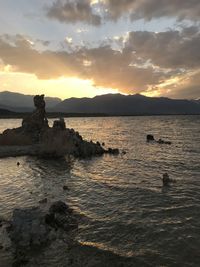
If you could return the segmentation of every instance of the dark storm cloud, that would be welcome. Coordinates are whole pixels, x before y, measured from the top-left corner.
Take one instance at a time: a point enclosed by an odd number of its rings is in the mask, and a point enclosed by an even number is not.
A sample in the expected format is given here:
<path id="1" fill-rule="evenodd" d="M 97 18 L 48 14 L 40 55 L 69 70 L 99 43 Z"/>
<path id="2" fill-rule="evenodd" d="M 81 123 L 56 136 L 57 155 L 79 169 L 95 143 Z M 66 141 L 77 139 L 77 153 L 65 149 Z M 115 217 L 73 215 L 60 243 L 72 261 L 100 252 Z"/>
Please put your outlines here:
<path id="1" fill-rule="evenodd" d="M 199 51 L 200 45 L 200 33 L 197 27 L 189 27 L 189 28 L 185 28 L 181 31 L 170 31 L 157 33 L 144 31 L 130 32 L 126 45 L 130 50 L 135 51 L 138 56 L 144 60 L 149 60 L 155 65 L 166 68 L 186 68 L 184 69 L 200 67 L 200 55 Z"/>
<path id="2" fill-rule="evenodd" d="M 90 4 L 91 4 L 89 0 L 58 0 L 53 3 L 53 5 L 48 8 L 47 13 L 47 17 L 55 19 L 61 22 L 67 23 L 71 23 L 82 22 L 90 24 L 97 26 L 101 24 L 101 18 L 99 15 L 95 14 Z"/>
<path id="3" fill-rule="evenodd" d="M 82 22 L 95 25 L 100 25 L 103 19 L 116 20 L 123 16 L 128 16 L 132 20 L 140 19 L 149 20 L 156 18 L 169 17 L 173 17 L 179 20 L 187 19 L 194 21 L 199 21 L 200 15 L 200 0 L 133 0 L 99 0 L 97 5 L 101 11 L 99 15 L 95 14 L 94 9 L 92 3 L 94 2 L 91 0 L 56 0 L 52 5 L 48 7 L 47 16 L 50 18 L 56 19 L 61 22 L 69 23 Z"/>
<path id="4" fill-rule="evenodd" d="M 115 20 L 119 18 L 124 15 L 129 15 L 133 20 L 136 19 L 142 18 L 146 20 L 150 20 L 154 18 L 169 17 L 176 17 L 181 20 L 184 19 L 195 20 L 199 20 L 200 16 L 200 0 L 138 0 L 119 0 L 121 1 L 113 0 L 104 0 L 105 5 L 108 11 L 108 17 Z"/>

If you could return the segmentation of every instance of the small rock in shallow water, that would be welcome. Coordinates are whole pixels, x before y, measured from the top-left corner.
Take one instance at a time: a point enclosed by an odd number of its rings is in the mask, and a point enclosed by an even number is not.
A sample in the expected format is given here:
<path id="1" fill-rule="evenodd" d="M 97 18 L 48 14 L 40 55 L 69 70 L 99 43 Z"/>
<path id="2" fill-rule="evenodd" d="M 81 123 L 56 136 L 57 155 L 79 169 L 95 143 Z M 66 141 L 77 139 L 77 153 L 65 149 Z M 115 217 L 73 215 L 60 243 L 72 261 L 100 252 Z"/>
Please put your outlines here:
<path id="1" fill-rule="evenodd" d="M 152 134 L 148 134 L 146 137 L 147 142 L 154 141 L 155 141 L 154 136 Z"/>
<path id="2" fill-rule="evenodd" d="M 65 213 L 69 211 L 70 209 L 68 205 L 61 201 L 57 201 L 53 203 L 49 209 L 49 212 L 52 213 Z"/>
<path id="3" fill-rule="evenodd" d="M 63 190 L 69 190 L 69 187 L 66 185 L 64 185 L 63 188 Z"/>
<path id="4" fill-rule="evenodd" d="M 107 153 L 115 155 L 118 155 L 119 153 L 119 149 L 115 148 L 114 149 L 110 148 L 108 148 Z"/>
<path id="5" fill-rule="evenodd" d="M 170 184 L 171 183 L 176 183 L 176 180 L 169 178 L 169 177 L 168 173 L 164 173 L 163 176 L 162 180 L 163 182 L 163 186 L 166 186 Z"/>
<path id="6" fill-rule="evenodd" d="M 41 200 L 38 202 L 41 204 L 47 203 L 47 198 L 45 198 Z"/>
<path id="7" fill-rule="evenodd" d="M 157 141 L 157 143 L 162 144 L 166 144 L 171 145 L 171 141 L 167 141 L 160 139 Z"/>

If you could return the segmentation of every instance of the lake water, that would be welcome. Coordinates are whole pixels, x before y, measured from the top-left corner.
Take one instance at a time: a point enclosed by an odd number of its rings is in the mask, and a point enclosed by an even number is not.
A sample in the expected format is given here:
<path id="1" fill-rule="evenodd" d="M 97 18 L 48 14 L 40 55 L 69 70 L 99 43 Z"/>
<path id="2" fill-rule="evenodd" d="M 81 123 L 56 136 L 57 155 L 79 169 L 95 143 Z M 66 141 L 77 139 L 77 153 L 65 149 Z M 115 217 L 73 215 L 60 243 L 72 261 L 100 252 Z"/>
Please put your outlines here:
<path id="1" fill-rule="evenodd" d="M 9 218 L 16 207 L 27 207 L 38 205 L 38 200 L 46 197 L 50 200 L 63 199 L 79 212 L 88 218 L 80 226 L 78 240 L 119 254 L 137 257 L 141 259 L 141 266 L 200 266 L 200 116 L 151 116 L 149 117 L 121 117 L 99 118 L 66 118 L 67 127 L 77 129 L 85 139 L 103 142 L 109 147 L 116 147 L 127 152 L 125 155 L 113 156 L 107 155 L 89 160 L 75 160 L 69 164 L 64 161 L 49 161 L 28 157 L 0 159 L 0 215 Z M 172 141 L 172 145 L 163 145 L 146 143 L 146 136 L 149 132 L 156 137 Z M 6 120 L 2 119 L 0 123 L 0 132 L 7 128 L 19 127 L 21 120 L 12 119 Z M 161 178 L 164 172 L 168 173 L 170 177 L 178 181 L 171 186 L 163 189 Z M 70 191 L 63 191 L 62 187 L 67 184 Z M 20 161 L 21 165 L 17 168 L 16 161 Z"/>

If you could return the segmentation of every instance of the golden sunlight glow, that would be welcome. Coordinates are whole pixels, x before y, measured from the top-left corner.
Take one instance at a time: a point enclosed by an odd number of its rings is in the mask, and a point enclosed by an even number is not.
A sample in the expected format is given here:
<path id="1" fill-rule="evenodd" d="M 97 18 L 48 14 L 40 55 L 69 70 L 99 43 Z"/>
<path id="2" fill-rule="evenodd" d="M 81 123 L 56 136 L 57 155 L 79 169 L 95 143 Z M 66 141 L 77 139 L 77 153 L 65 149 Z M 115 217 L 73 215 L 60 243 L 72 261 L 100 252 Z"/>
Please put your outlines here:
<path id="1" fill-rule="evenodd" d="M 179 84 L 183 82 L 181 77 L 175 77 L 168 79 L 164 81 L 158 85 L 153 87 L 150 86 L 146 91 L 140 93 L 143 95 L 149 97 L 158 97 L 162 95 L 163 93 L 162 89 L 165 89 L 165 92 L 168 93 L 170 92 L 172 87 L 174 88 L 175 87 Z"/>
<path id="2" fill-rule="evenodd" d="M 1 71 L 0 73 L 1 87 L 1 91 L 10 91 L 33 95 L 34 94 L 40 94 L 44 93 L 47 96 L 59 97 L 62 99 L 73 97 L 93 97 L 97 95 L 112 93 L 118 93 L 118 91 L 111 88 L 107 88 L 99 87 L 94 86 L 92 80 L 84 80 L 74 77 L 65 77 L 57 79 L 47 80 L 42 80 L 38 79 L 35 75 L 31 74 L 16 72 L 9 72 L 9 66 L 6 71 Z"/>
<path id="3" fill-rule="evenodd" d="M 149 97 L 158 97 L 160 94 L 158 90 L 154 90 L 150 91 L 146 91 L 140 93 L 143 95 Z"/>
<path id="4" fill-rule="evenodd" d="M 165 81 L 159 85 L 158 84 L 158 88 L 163 88 L 167 86 L 173 85 L 174 87 L 180 80 L 180 78 L 178 77 L 174 77 Z"/>

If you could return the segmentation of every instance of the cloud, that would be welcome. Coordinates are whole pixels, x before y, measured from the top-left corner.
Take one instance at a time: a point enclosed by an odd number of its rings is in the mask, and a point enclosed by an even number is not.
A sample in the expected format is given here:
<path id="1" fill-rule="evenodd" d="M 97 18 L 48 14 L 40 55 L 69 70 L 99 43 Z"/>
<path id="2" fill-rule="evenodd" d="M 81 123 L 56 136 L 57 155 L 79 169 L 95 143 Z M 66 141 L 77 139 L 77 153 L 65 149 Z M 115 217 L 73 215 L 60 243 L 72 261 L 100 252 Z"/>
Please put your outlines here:
<path id="1" fill-rule="evenodd" d="M 200 56 L 199 52 L 200 42 L 200 30 L 196 27 L 187 27 L 189 28 L 184 28 L 180 31 L 170 31 L 157 33 L 153 32 L 142 31 L 130 32 L 129 37 L 126 43 L 127 48 L 133 51 L 144 61 L 150 60 L 151 63 L 157 66 L 165 68 L 181 68 L 188 69 L 193 68 L 200 67 Z"/>
<path id="2" fill-rule="evenodd" d="M 10 37 L 6 39 L 5 36 L 1 36 L 0 41 L 0 58 L 5 66 L 7 65 L 12 66 L 12 69 L 17 72 L 31 73 L 36 75 L 39 79 L 52 79 L 57 78 L 63 76 L 68 76 L 72 75 L 73 76 L 76 72 L 78 76 L 78 67 L 80 64 L 74 55 L 67 52 L 57 52 L 47 50 L 40 52 L 33 48 L 30 44 L 25 42 L 26 41 L 20 42 L 18 40 L 18 36 L 12 37 L 12 41 Z"/>
<path id="3" fill-rule="evenodd" d="M 57 0 L 51 6 L 47 8 L 47 16 L 50 18 L 55 19 L 63 23 L 70 23 L 83 22 L 89 24 L 91 24 L 97 26 L 101 24 L 101 18 L 99 15 L 95 14 L 93 9 L 89 0 Z"/>
<path id="4" fill-rule="evenodd" d="M 65 51 L 57 51 L 45 50 L 39 51 L 28 42 L 21 36 L 10 37 L 0 36 L 0 58 L 5 66 L 9 66 L 14 71 L 34 74 L 40 79 L 56 79 L 62 77 L 76 77 L 87 80 L 92 80 L 94 85 L 101 87 L 117 89 L 122 92 L 128 93 L 151 92 L 156 92 L 162 95 L 177 96 L 186 95 L 186 88 L 189 88 L 191 97 L 197 97 L 200 81 L 198 77 L 200 70 L 200 58 L 199 54 L 200 40 L 200 33 L 198 28 L 193 27 L 183 28 L 178 31 L 172 31 L 156 33 L 152 32 L 142 32 L 140 31 L 130 32 L 122 42 L 118 44 L 119 49 L 115 48 L 110 45 L 103 45 L 98 47 L 92 48 L 84 46 L 75 50 Z"/>
<path id="5" fill-rule="evenodd" d="M 200 68 L 194 71 L 189 71 L 188 73 L 180 75 L 178 82 L 173 84 L 169 86 L 169 85 L 162 88 L 162 89 L 160 92 L 161 94 L 171 98 L 175 98 L 192 99 L 200 99 Z"/>
<path id="6" fill-rule="evenodd" d="M 140 19 L 142 18 L 146 20 L 150 20 L 154 18 L 169 17 L 175 17 L 180 20 L 186 19 L 198 21 L 200 16 L 200 4 L 199 0 L 139 0 L 141 1 L 135 0 L 122 0 L 118 1 L 114 0 L 102 0 L 107 10 L 107 15 L 109 19 L 115 20 L 119 19 L 122 15 L 129 15 L 132 20 L 136 19 Z"/>
<path id="7" fill-rule="evenodd" d="M 85 47 L 77 51 L 72 52 L 60 51 L 62 52 L 48 51 L 39 52 L 30 46 L 25 46 L 19 43 L 11 44 L 0 38 L 0 57 L 3 61 L 5 65 L 11 65 L 13 70 L 20 72 L 32 73 L 41 79 L 53 79 L 65 76 L 65 77 L 74 76 L 85 79 L 91 79 L 96 85 L 100 86 L 120 89 L 125 92 L 139 91 L 144 90 L 150 85 L 160 82 L 167 75 L 160 72 L 156 71 L 151 67 L 146 68 L 131 66 L 134 55 L 128 51 L 124 50 L 120 52 L 112 49 L 110 46 L 106 46 L 89 49 Z M 84 63 L 89 62 L 89 65 Z"/>
<path id="8" fill-rule="evenodd" d="M 47 17 L 52 18 L 64 23 L 69 23 L 82 22 L 98 26 L 101 24 L 102 20 L 111 20 L 115 21 L 124 16 L 128 16 L 132 20 L 143 19 L 147 21 L 151 20 L 155 18 L 172 17 L 178 20 L 183 20 L 185 19 L 193 21 L 199 21 L 200 13 L 200 4 L 199 0 L 138 0 L 100 0 L 96 1 L 92 0 L 56 0 L 52 5 L 48 7 L 47 12 Z M 98 14 L 94 11 L 99 11 Z"/>

